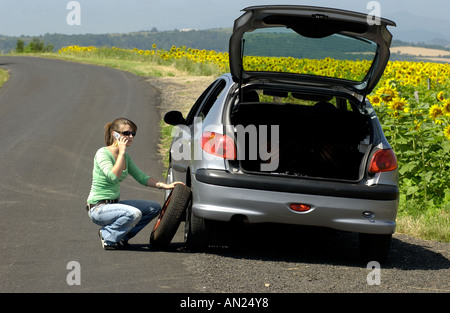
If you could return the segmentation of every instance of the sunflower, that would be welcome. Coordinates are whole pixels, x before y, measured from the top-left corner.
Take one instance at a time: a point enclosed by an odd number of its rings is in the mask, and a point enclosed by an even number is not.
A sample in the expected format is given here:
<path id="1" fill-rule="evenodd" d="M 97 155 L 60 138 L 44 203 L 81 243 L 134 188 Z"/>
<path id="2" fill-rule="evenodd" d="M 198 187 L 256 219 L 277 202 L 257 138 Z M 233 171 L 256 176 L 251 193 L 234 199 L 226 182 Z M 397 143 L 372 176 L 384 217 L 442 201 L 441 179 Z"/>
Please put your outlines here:
<path id="1" fill-rule="evenodd" d="M 423 123 L 418 122 L 420 121 L 414 120 L 414 124 L 415 126 L 411 129 L 414 130 L 419 130 L 422 124 Z"/>
<path id="2" fill-rule="evenodd" d="M 395 97 L 397 98 L 393 98 L 391 102 L 389 104 L 389 108 L 394 111 L 402 111 L 407 112 L 407 106 L 408 104 L 405 98 L 401 98 Z"/>
<path id="3" fill-rule="evenodd" d="M 441 102 L 445 100 L 445 96 L 443 91 L 440 91 L 437 95 L 437 100 L 441 101 Z"/>
<path id="4" fill-rule="evenodd" d="M 376 93 L 384 102 L 388 102 L 392 101 L 393 98 L 396 97 L 397 94 L 395 88 L 392 88 L 388 86 L 384 86 L 380 88 L 379 88 Z"/>
<path id="5" fill-rule="evenodd" d="M 375 106 L 380 106 L 381 104 L 381 98 L 377 95 L 373 95 L 375 96 L 370 96 L 368 97 L 371 104 Z"/>
<path id="6" fill-rule="evenodd" d="M 441 107 L 438 105 L 434 105 L 430 108 L 429 113 L 429 117 L 434 120 L 434 121 L 436 124 L 440 124 L 443 122 L 437 118 L 442 115 L 444 114 L 443 111 L 442 107 Z"/>
<path id="7" fill-rule="evenodd" d="M 444 130 L 444 134 L 446 138 L 450 140 L 450 125 L 448 125 Z"/>
<path id="8" fill-rule="evenodd" d="M 443 113 L 448 116 L 450 117 L 450 99 L 447 99 L 443 104 L 442 109 Z"/>

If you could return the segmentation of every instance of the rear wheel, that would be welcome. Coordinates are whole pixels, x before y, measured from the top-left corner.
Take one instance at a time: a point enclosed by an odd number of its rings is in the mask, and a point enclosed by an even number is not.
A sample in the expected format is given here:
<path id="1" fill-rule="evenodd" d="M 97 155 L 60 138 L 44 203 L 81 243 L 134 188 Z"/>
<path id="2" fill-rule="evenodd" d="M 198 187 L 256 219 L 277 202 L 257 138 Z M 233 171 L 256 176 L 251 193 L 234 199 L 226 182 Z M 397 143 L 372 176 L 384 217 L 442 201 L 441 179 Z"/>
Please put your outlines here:
<path id="1" fill-rule="evenodd" d="M 195 251 L 200 251 L 206 249 L 209 243 L 211 232 L 210 221 L 194 215 L 192 211 L 192 206 L 190 205 L 187 209 L 186 214 L 185 231 L 184 235 L 184 239 L 187 249 Z"/>
<path id="2" fill-rule="evenodd" d="M 388 257 L 390 249 L 392 234 L 371 234 L 359 233 L 359 243 L 361 256 L 364 262 L 376 261 L 381 263 L 386 261 Z"/>
<path id="3" fill-rule="evenodd" d="M 161 212 L 152 232 L 150 238 L 150 243 L 151 247 L 159 250 L 167 248 L 174 236 L 182 220 L 185 215 L 186 209 L 190 204 L 191 194 L 190 188 L 184 185 L 177 184 L 168 196 L 162 208 Z"/>

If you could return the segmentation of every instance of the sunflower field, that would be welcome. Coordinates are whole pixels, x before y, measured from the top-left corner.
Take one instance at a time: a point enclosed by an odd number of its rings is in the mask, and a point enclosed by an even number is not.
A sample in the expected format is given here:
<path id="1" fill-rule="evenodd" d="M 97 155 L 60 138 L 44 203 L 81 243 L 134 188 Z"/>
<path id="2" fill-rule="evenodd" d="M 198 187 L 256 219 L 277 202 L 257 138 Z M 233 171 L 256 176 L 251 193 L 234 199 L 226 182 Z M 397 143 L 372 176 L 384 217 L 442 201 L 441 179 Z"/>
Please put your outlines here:
<path id="1" fill-rule="evenodd" d="M 388 63 L 383 76 L 377 86 L 368 97 L 374 107 L 383 127 L 386 137 L 393 147 L 399 163 L 400 201 L 400 214 L 414 216 L 423 215 L 428 216 L 430 223 L 436 218 L 444 219 L 447 228 L 450 217 L 450 64 L 444 63 L 394 61 Z M 196 75 L 219 75 L 229 71 L 228 53 L 171 46 L 170 50 L 157 49 L 155 44 L 148 50 L 69 46 L 59 50 L 59 54 L 65 55 L 90 56 L 101 58 L 116 58 L 122 60 L 133 60 L 186 67 L 193 64 L 210 69 L 206 72 L 200 71 Z M 252 57 L 244 60 L 244 66 L 250 70 L 266 70 L 261 66 L 267 66 L 273 71 L 282 68 L 309 74 L 326 75 L 353 80 L 361 80 L 360 73 L 367 68 L 366 61 L 348 61 L 334 60 L 329 58 L 322 60 L 292 60 L 292 58 L 272 58 Z M 349 72 L 348 62 L 352 62 Z M 347 68 L 344 73 L 340 68 Z M 347 62 L 344 67 L 342 62 Z"/>
<path id="2" fill-rule="evenodd" d="M 387 137 L 397 155 L 399 165 L 402 211 L 408 214 L 430 214 L 434 210 L 442 210 L 448 214 L 450 210 L 450 64 L 403 62 L 391 62 L 386 69 L 383 80 L 378 84 L 378 88 L 369 96 L 369 101 L 374 105 Z"/>

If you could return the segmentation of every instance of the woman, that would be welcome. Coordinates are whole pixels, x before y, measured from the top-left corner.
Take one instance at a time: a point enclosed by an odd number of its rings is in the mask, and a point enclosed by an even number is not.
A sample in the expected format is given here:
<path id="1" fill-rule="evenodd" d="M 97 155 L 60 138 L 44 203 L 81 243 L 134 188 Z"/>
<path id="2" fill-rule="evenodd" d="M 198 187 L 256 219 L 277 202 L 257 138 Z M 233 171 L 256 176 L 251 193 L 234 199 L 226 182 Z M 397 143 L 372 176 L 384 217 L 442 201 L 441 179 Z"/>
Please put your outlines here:
<path id="1" fill-rule="evenodd" d="M 124 118 L 119 118 L 105 125 L 105 142 L 106 146 L 99 149 L 94 158 L 93 178 L 90 192 L 87 202 L 87 210 L 92 221 L 102 227 L 99 231 L 99 235 L 103 249 L 110 250 L 129 248 L 128 240 L 132 238 L 160 213 L 161 207 L 157 202 L 145 200 L 125 200 L 119 201 L 120 193 L 120 184 L 129 174 L 140 184 L 161 189 L 173 189 L 178 182 L 167 184 L 161 182 L 143 173 L 135 164 L 126 152 L 127 148 L 130 147 L 136 135 L 137 127 L 132 121 Z"/>

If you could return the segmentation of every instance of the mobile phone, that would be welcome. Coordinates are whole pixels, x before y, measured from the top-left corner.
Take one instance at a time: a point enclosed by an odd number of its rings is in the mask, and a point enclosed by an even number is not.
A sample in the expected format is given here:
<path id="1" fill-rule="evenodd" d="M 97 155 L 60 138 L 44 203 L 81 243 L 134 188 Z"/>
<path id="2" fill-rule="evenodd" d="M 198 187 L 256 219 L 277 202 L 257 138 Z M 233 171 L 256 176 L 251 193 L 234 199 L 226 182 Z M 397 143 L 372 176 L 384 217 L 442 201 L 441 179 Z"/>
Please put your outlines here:
<path id="1" fill-rule="evenodd" d="M 113 136 L 118 140 L 119 140 L 121 136 L 120 135 L 120 134 L 115 131 L 113 131 Z"/>

